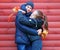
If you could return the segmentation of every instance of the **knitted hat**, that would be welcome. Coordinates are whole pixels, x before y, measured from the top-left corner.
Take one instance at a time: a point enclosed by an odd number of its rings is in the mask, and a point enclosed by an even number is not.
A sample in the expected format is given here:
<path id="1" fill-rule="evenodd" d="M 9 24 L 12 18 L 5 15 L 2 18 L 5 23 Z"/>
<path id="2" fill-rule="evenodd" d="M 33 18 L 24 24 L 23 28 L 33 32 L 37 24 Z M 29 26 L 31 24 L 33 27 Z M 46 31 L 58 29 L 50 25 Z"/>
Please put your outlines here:
<path id="1" fill-rule="evenodd" d="M 26 6 L 29 5 L 33 8 L 34 8 L 34 6 L 33 2 L 30 1 L 26 3 Z"/>
<path id="2" fill-rule="evenodd" d="M 25 11 L 26 11 L 26 4 L 22 4 L 20 8 Z"/>
<path id="3" fill-rule="evenodd" d="M 25 11 L 26 11 L 26 6 L 29 5 L 33 8 L 34 6 L 33 2 L 29 1 L 30 2 L 26 2 L 26 4 L 22 4 L 20 8 Z"/>

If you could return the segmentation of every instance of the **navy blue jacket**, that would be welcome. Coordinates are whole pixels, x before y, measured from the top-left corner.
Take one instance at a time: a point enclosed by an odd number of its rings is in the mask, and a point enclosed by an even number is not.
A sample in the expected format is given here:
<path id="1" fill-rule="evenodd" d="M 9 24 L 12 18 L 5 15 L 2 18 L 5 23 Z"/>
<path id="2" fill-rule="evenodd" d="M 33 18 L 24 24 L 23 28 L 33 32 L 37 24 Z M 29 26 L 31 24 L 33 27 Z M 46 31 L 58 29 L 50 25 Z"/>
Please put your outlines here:
<path id="1" fill-rule="evenodd" d="M 16 18 L 16 23 L 15 21 L 16 27 L 16 31 L 15 42 L 18 44 L 29 44 L 29 40 L 27 36 L 26 35 L 26 34 L 37 35 L 38 35 L 36 30 L 31 29 L 33 28 L 30 29 L 27 27 L 21 24 L 20 23 L 19 21 L 21 16 L 23 17 L 27 15 L 23 14 L 25 15 L 21 15 L 21 13 L 22 12 L 18 12 Z M 36 25 L 35 24 L 34 20 L 31 20 L 34 22 L 30 22 L 32 23 L 29 25 L 33 26 L 31 25 L 32 24 Z M 26 30 L 27 30 L 27 31 L 26 32 Z M 26 33 L 23 33 L 24 32 Z M 31 33 L 28 33 L 29 32 Z M 33 32 L 33 33 L 32 34 L 32 32 Z"/>
<path id="2" fill-rule="evenodd" d="M 38 35 L 37 32 L 38 34 L 37 30 L 30 28 L 20 23 L 21 22 L 31 27 L 35 26 L 34 27 L 36 26 L 36 23 L 34 19 L 30 19 L 29 17 L 26 17 L 26 15 L 22 15 L 22 12 L 18 12 L 17 16 L 16 17 L 16 43 L 18 43 L 23 44 L 21 43 L 25 44 L 29 44 L 29 40 L 27 36 L 25 35 L 29 35 L 27 34 L 35 36 Z M 42 24 L 42 20 L 40 20 L 41 25 Z M 24 32 L 24 33 L 23 34 L 23 32 Z"/>

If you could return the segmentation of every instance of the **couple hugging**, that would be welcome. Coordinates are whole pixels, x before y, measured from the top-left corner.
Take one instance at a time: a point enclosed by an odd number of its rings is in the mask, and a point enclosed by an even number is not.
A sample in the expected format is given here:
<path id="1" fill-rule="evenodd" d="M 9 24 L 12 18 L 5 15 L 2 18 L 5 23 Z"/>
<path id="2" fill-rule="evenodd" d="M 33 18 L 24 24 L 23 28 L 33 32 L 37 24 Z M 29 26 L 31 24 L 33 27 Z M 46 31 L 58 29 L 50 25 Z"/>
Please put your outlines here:
<path id="1" fill-rule="evenodd" d="M 34 7 L 34 6 L 33 2 L 30 2 L 30 1 L 26 3 L 21 5 L 20 9 L 14 9 L 12 10 L 17 11 L 15 23 L 16 27 L 15 41 L 15 42 L 17 45 L 17 50 L 42 50 L 42 38 L 45 38 L 48 33 L 48 25 L 47 18 L 43 13 L 43 12 L 39 10 L 35 10 L 33 13 L 32 11 Z"/>

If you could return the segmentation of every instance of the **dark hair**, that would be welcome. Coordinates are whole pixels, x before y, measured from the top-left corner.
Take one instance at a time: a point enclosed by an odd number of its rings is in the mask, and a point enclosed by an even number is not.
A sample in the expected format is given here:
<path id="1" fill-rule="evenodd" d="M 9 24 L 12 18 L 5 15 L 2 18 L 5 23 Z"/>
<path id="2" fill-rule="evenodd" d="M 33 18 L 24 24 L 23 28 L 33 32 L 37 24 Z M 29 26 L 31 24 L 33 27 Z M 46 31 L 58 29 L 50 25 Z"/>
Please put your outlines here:
<path id="1" fill-rule="evenodd" d="M 47 16 L 44 16 L 44 27 L 47 31 L 48 29 L 48 25 Z"/>
<path id="2" fill-rule="evenodd" d="M 42 11 L 37 10 L 38 15 L 36 15 L 37 17 L 35 18 L 39 18 L 44 20 L 44 29 L 48 30 L 48 25 L 47 16 L 44 15 Z"/>

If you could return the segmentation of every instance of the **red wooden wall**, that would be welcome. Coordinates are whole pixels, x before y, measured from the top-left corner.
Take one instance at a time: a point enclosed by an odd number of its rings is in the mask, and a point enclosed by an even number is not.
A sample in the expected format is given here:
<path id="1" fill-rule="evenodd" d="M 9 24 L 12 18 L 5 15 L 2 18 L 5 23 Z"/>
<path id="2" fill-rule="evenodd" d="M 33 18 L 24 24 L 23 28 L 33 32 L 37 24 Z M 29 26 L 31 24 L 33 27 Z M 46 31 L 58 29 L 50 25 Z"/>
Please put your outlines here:
<path id="1" fill-rule="evenodd" d="M 48 21 L 49 25 L 49 33 L 46 39 L 47 40 L 43 40 L 43 50 L 60 50 L 60 0 L 33 0 L 33 1 L 35 5 L 34 10 L 37 9 L 41 10 L 42 11 L 47 14 Z M 13 16 L 10 23 L 9 21 L 8 23 L 8 15 L 13 11 L 11 9 L 16 6 L 19 5 L 20 5 L 28 0 L 0 0 L 0 50 L 17 50 L 16 47 L 16 45 L 14 41 L 15 37 L 15 24 L 14 20 L 15 22 L 15 17 Z"/>

